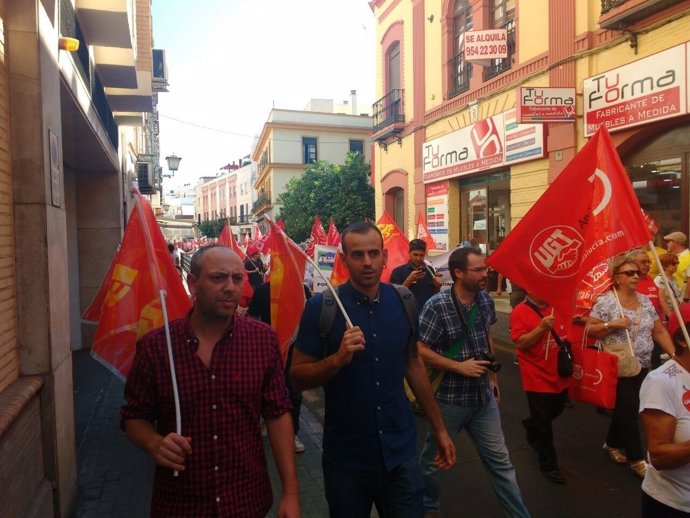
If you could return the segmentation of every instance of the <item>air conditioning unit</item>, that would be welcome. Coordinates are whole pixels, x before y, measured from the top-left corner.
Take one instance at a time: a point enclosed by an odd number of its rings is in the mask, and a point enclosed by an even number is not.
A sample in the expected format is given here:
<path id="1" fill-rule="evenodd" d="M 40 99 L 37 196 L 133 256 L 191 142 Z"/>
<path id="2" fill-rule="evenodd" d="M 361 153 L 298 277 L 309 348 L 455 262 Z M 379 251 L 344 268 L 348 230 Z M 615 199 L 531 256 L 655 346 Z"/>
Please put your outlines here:
<path id="1" fill-rule="evenodd" d="M 153 168 L 153 164 L 149 162 L 137 162 L 137 176 L 140 194 L 153 194 L 157 192 L 154 187 Z"/>

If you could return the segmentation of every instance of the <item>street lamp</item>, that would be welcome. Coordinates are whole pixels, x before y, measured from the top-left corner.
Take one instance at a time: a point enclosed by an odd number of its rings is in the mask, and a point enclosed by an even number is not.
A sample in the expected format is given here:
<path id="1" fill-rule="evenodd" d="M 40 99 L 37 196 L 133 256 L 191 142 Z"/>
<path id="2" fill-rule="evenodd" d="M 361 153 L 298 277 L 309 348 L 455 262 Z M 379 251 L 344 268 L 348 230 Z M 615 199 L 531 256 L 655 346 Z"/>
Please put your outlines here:
<path id="1" fill-rule="evenodd" d="M 173 153 L 173 154 L 166 157 L 165 158 L 167 162 L 168 168 L 172 175 L 179 169 L 179 165 L 182 158 L 177 156 Z"/>

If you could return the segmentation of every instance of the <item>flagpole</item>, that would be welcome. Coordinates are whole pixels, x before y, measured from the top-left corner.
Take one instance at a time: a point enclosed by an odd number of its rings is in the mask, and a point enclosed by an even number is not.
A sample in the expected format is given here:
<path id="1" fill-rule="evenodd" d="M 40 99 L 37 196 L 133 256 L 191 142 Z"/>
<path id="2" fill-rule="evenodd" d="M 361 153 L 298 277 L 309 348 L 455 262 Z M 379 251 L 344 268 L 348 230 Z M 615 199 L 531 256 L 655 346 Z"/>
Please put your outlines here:
<path id="1" fill-rule="evenodd" d="M 631 355 L 635 358 L 635 353 L 633 347 L 632 341 L 629 334 L 629 330 L 626 326 L 625 332 L 626 336 L 629 346 Z M 618 306 L 622 319 L 626 317 L 625 316 L 617 291 L 614 286 L 613 290 Z"/>
<path id="2" fill-rule="evenodd" d="M 181 428 L 181 413 L 178 387 L 170 334 L 169 323 L 167 312 L 167 307 L 165 302 L 166 292 L 162 289 L 159 274 L 155 265 L 155 260 L 152 253 L 153 246 L 141 205 L 140 200 L 141 195 L 138 190 L 134 190 L 135 198 L 135 206 L 139 214 L 142 225 L 144 237 L 146 241 L 146 252 L 149 258 L 149 263 L 152 270 L 152 274 L 159 292 L 164 325 L 173 393 L 175 410 L 176 432 L 178 435 L 182 435 Z M 174 473 L 175 477 L 179 476 L 179 471 L 175 470 Z"/>
<path id="3" fill-rule="evenodd" d="M 690 337 L 684 321 L 681 315 L 676 297 L 670 297 L 674 312 L 679 322 L 682 333 L 686 343 L 690 346 Z M 666 290 L 670 291 L 669 283 L 654 244 L 650 239 L 648 245 L 655 259 L 655 262 L 663 279 Z"/>
<path id="4" fill-rule="evenodd" d="M 353 326 L 352 322 L 343 305 L 336 291 L 330 282 L 314 262 L 300 247 L 295 244 L 296 247 L 314 268 L 314 269 L 322 278 L 331 292 L 339 308 L 343 315 L 349 329 Z M 267 215 L 262 216 L 271 222 L 273 220 Z M 279 228 L 277 229 L 282 233 L 285 233 Z M 292 240 L 285 234 L 286 238 Z"/>

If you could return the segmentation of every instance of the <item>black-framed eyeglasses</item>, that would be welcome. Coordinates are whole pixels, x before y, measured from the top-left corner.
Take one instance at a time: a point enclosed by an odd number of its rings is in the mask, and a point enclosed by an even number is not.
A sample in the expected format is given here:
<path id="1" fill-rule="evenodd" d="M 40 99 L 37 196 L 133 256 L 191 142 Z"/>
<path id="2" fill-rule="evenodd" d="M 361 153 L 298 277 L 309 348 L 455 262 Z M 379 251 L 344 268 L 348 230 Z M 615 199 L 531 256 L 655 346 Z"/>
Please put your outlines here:
<path id="1" fill-rule="evenodd" d="M 624 271 L 620 271 L 617 273 L 625 275 L 628 277 L 632 277 L 636 275 L 639 276 L 641 276 L 641 271 L 639 270 L 628 270 Z"/>
<path id="2" fill-rule="evenodd" d="M 484 267 L 470 268 L 460 268 L 460 270 L 465 271 L 469 271 L 479 273 L 484 273 L 488 272 L 489 268 L 488 266 L 482 266 Z"/>

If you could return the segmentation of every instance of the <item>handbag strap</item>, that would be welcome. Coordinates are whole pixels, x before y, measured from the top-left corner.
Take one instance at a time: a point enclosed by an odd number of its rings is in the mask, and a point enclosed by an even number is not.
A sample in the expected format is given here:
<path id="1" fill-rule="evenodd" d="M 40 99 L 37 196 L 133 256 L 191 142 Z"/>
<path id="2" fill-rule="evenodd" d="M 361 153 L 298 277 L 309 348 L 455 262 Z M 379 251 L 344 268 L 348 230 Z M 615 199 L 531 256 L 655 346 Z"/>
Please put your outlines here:
<path id="1" fill-rule="evenodd" d="M 524 301 L 524 303 L 534 310 L 541 318 L 545 318 L 543 314 L 535 303 L 527 297 Z M 556 343 L 560 347 L 562 347 L 562 342 L 560 338 L 554 330 L 550 327 L 550 333 Z"/>

